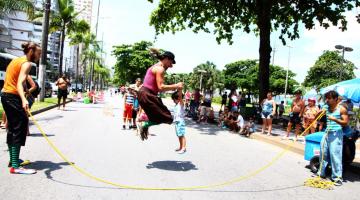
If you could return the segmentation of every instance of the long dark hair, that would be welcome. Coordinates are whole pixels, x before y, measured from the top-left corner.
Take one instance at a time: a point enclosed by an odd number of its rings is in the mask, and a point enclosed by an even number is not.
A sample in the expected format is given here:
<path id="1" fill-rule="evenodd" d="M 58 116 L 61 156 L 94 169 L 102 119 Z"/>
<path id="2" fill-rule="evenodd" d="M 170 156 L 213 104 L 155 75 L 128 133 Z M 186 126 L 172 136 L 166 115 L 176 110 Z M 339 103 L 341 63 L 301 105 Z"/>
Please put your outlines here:
<path id="1" fill-rule="evenodd" d="M 162 54 L 159 49 L 154 48 L 150 48 L 150 50 L 149 50 L 151 55 L 155 58 L 160 59 L 158 60 L 163 60 L 165 58 Z"/>
<path id="2" fill-rule="evenodd" d="M 31 50 L 36 50 L 38 47 L 40 50 L 40 46 L 37 44 L 33 42 L 26 42 L 21 45 L 21 46 L 23 49 L 24 54 L 26 54 Z"/>

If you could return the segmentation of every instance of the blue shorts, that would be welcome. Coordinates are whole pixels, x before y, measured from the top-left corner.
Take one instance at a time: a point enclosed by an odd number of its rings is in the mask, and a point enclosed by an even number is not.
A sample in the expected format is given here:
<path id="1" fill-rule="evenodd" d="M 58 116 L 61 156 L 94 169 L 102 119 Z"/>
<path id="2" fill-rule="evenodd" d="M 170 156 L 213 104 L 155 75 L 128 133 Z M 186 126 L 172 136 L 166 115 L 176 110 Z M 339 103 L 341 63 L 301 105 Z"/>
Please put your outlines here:
<path id="1" fill-rule="evenodd" d="M 185 135 L 185 121 L 176 121 L 175 124 L 176 131 L 176 135 L 179 137 L 181 137 Z"/>

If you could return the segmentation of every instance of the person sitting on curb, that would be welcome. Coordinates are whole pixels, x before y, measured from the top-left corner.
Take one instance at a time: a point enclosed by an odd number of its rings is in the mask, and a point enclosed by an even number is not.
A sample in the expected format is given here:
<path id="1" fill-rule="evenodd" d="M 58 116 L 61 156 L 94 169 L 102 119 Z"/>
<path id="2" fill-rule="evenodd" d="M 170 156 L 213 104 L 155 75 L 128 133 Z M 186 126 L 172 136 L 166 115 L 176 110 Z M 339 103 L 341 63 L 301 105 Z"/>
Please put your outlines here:
<path id="1" fill-rule="evenodd" d="M 229 113 L 229 108 L 225 106 L 224 109 L 224 110 L 222 113 L 220 110 L 219 115 L 218 126 L 222 128 L 225 128 L 225 119 L 226 121 L 229 116 L 230 112 Z"/>
<path id="2" fill-rule="evenodd" d="M 239 134 L 241 134 L 247 137 L 250 137 L 251 134 L 255 132 L 255 126 L 254 119 L 255 118 L 251 117 L 249 118 L 249 122 L 245 124 L 243 131 Z"/>

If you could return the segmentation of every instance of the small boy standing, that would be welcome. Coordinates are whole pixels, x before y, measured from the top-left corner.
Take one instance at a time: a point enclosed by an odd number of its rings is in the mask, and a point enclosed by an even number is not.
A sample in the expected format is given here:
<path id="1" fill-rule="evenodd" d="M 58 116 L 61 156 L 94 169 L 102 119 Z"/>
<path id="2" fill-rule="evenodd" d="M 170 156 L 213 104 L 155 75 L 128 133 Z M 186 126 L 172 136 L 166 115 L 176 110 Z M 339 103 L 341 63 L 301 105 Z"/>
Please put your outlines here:
<path id="1" fill-rule="evenodd" d="M 181 153 L 179 154 L 182 154 L 186 152 L 186 148 L 185 129 L 185 121 L 184 119 L 185 115 L 184 102 L 182 98 L 182 92 L 180 89 L 172 94 L 172 99 L 176 105 L 175 104 L 174 115 L 174 119 L 176 131 L 176 135 L 177 135 L 179 139 L 180 147 L 174 151 Z"/>
<path id="2" fill-rule="evenodd" d="M 131 88 L 128 88 L 128 90 L 124 96 L 124 109 L 123 120 L 124 124 L 123 125 L 123 129 L 126 129 L 126 125 L 127 123 L 130 130 L 132 127 L 131 123 L 132 119 L 133 112 L 134 96 Z"/>

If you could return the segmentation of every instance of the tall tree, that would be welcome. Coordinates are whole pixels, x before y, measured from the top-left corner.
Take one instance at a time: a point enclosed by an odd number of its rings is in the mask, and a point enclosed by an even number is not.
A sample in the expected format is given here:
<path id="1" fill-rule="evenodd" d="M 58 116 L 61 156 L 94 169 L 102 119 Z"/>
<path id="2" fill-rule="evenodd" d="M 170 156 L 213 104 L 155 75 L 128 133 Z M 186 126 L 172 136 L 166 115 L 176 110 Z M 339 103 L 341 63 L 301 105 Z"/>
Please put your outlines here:
<path id="1" fill-rule="evenodd" d="M 270 55 L 272 50 L 270 44 L 270 35 L 271 31 L 280 30 L 280 38 L 285 45 L 285 37 L 293 40 L 299 37 L 299 25 L 304 24 L 306 29 L 311 29 L 315 27 L 315 21 L 319 22 L 320 26 L 327 28 L 331 25 L 338 26 L 342 31 L 346 30 L 347 21 L 344 12 L 351 10 L 355 7 L 360 7 L 360 0 L 348 0 L 344 1 L 334 0 L 303 0 L 291 1 L 269 0 L 210 0 L 206 1 L 200 0 L 161 0 L 158 6 L 151 15 L 149 23 L 155 27 L 157 34 L 171 31 L 174 33 L 185 29 L 190 28 L 195 32 L 203 31 L 209 33 L 213 31 L 218 42 L 225 39 L 232 45 L 233 30 L 240 29 L 247 33 L 253 31 L 258 34 L 260 39 L 259 52 L 259 72 L 258 76 L 259 82 L 260 101 L 266 97 L 266 93 L 269 88 L 269 73 Z M 213 24 L 213 28 L 209 28 L 209 24 Z M 147 1 L 154 2 L 152 0 Z"/>
<path id="2" fill-rule="evenodd" d="M 147 69 L 149 67 L 157 62 L 157 60 L 151 56 L 148 49 L 154 45 L 150 42 L 146 41 L 141 41 L 130 45 L 126 44 L 115 46 L 112 53 L 117 59 L 116 63 L 114 67 L 115 71 L 114 78 L 114 84 L 123 84 L 130 83 L 134 82 L 136 78 L 144 77 Z"/>
<path id="3" fill-rule="evenodd" d="M 342 56 L 340 55 L 338 51 L 324 51 L 324 53 L 318 58 L 313 67 L 311 67 L 304 81 L 304 86 L 309 87 L 315 88 L 319 89 L 338 82 L 355 78 L 354 70 L 356 66 L 352 62 L 347 60 L 343 60 Z"/>
<path id="4" fill-rule="evenodd" d="M 80 53 L 80 47 L 82 47 L 82 53 L 83 51 L 82 58 L 83 56 L 82 65 L 84 66 L 83 79 L 82 77 L 83 82 L 85 80 L 86 66 L 87 61 L 91 59 L 92 59 L 97 56 L 93 56 L 93 52 L 91 53 L 90 54 L 91 49 L 94 49 L 97 53 L 100 49 L 98 42 L 96 39 L 95 35 L 88 31 L 86 33 L 77 31 L 75 33 L 74 30 L 70 36 L 68 37 L 72 40 L 70 40 L 70 45 L 76 45 L 77 55 L 76 74 L 75 72 L 76 87 L 77 89 L 77 85 L 79 77 L 79 64 L 80 56 L 79 51 Z M 84 87 L 84 82 L 83 85 Z"/>
<path id="5" fill-rule="evenodd" d="M 243 93 L 252 94 L 256 94 L 258 91 L 259 85 L 258 87 L 259 82 L 256 77 L 259 72 L 259 67 L 256 60 L 243 60 L 235 62 L 226 65 L 224 70 L 225 78 L 225 84 L 228 89 L 236 89 L 240 88 Z M 276 94 L 284 94 L 284 87 L 286 79 L 286 70 L 280 66 L 276 66 L 270 65 L 270 81 L 269 90 Z M 294 92 L 296 84 L 298 85 L 297 81 L 293 78 L 297 75 L 291 71 L 289 71 L 288 76 L 288 89 L 289 93 Z"/>
<path id="6" fill-rule="evenodd" d="M 30 19 L 31 18 L 32 18 L 34 14 L 35 8 L 34 0 L 0 0 L 0 16 L 2 15 L 13 14 L 17 11 L 23 11 L 27 13 Z"/>

